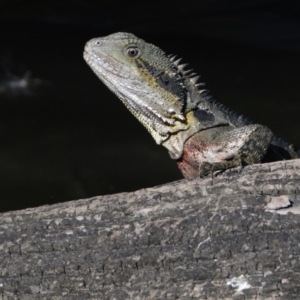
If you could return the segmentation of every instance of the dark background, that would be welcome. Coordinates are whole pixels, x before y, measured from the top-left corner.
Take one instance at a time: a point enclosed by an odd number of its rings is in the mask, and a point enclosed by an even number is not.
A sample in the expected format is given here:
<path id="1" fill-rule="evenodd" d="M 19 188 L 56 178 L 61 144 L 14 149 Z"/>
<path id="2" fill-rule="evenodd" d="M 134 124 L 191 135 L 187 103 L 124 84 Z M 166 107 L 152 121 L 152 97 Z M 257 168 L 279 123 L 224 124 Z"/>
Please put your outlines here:
<path id="1" fill-rule="evenodd" d="M 299 124 L 300 60 L 300 1 L 223 1 L 219 0 L 152 1 L 27 1 L 1 0 L 0 5 L 0 181 L 1 211 L 5 211 L 106 194 L 134 190 L 164 183 L 182 178 L 175 162 L 171 160 L 163 147 L 157 146 L 145 129 L 127 110 L 123 105 L 96 77 L 82 59 L 82 53 L 85 42 L 92 38 L 106 35 L 120 31 L 131 32 L 147 41 L 159 46 L 168 53 L 178 54 L 200 75 L 218 101 L 260 123 L 267 125 L 278 135 L 300 146 Z"/>

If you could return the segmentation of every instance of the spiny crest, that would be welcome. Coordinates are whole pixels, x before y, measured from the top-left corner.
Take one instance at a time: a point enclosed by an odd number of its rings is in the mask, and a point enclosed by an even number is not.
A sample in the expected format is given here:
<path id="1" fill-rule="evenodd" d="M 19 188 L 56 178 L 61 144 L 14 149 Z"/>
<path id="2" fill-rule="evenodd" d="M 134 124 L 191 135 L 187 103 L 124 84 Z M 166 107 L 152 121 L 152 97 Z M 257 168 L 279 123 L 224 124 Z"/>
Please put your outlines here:
<path id="1" fill-rule="evenodd" d="M 195 85 L 198 89 L 200 93 L 203 91 L 208 91 L 205 89 L 201 89 L 200 91 L 200 87 L 204 87 L 205 85 L 205 83 L 203 82 L 199 82 L 201 83 L 196 83 Z"/>
<path id="2" fill-rule="evenodd" d="M 177 56 L 172 54 L 168 55 L 168 57 L 172 63 L 173 61 L 174 63 L 174 59 L 175 60 Z"/>
<path id="3" fill-rule="evenodd" d="M 252 122 L 243 116 L 236 113 L 222 104 L 221 104 L 215 100 L 208 90 L 203 88 L 206 84 L 203 82 L 198 83 L 199 78 L 201 77 L 197 75 L 198 74 L 191 72 L 193 71 L 192 69 L 186 70 L 185 69 L 188 65 L 187 63 L 179 64 L 180 63 L 182 59 L 181 58 L 177 59 L 177 56 L 172 54 L 168 56 L 168 57 L 172 64 L 176 67 L 179 72 L 187 78 L 188 78 L 190 82 L 195 88 L 201 96 L 205 98 L 206 101 L 208 101 L 213 104 L 216 108 L 225 113 L 232 119 L 236 120 L 240 120 L 246 124 L 251 124 Z"/>
<path id="4" fill-rule="evenodd" d="M 190 77 L 190 80 L 195 86 L 197 82 L 200 77 L 201 76 L 197 76 L 197 75 L 193 77 Z"/>
<path id="5" fill-rule="evenodd" d="M 243 116 L 238 114 L 225 106 L 216 101 L 206 88 L 204 90 L 205 83 L 201 82 L 201 83 L 196 82 L 201 78 L 197 74 L 192 72 L 193 71 L 192 69 L 186 70 L 185 69 L 188 65 L 187 63 L 179 64 L 182 59 L 177 59 L 177 56 L 173 55 L 169 55 L 171 56 L 168 56 L 170 60 L 173 64 L 178 70 L 179 72 L 189 79 L 191 83 L 195 88 L 201 96 L 211 103 L 221 111 L 227 114 L 230 118 L 230 119 L 239 120 L 246 124 L 251 124 L 252 122 L 248 119 Z"/>
<path id="6" fill-rule="evenodd" d="M 207 90 L 201 89 L 204 85 L 205 87 L 205 83 L 201 82 L 202 83 L 198 83 L 200 76 L 193 72 L 192 73 L 193 69 L 185 70 L 185 69 L 188 65 L 188 63 L 184 63 L 180 64 L 182 58 L 177 59 L 177 56 L 172 54 L 171 54 L 167 56 L 172 64 L 176 67 L 179 72 L 180 73 L 189 79 L 191 84 L 192 84 L 199 93 L 206 91 Z"/>
<path id="7" fill-rule="evenodd" d="M 188 69 L 190 70 L 185 70 L 182 72 L 185 76 L 190 77 L 191 75 L 191 71 L 192 73 L 193 69 Z"/>
<path id="8" fill-rule="evenodd" d="M 273 137 L 273 138 L 278 146 L 282 148 L 287 148 L 291 146 L 293 147 L 293 145 L 291 145 L 283 139 L 280 137 Z"/>
<path id="9" fill-rule="evenodd" d="M 175 66 L 177 66 L 178 68 L 180 61 L 183 59 L 181 58 L 177 59 L 177 60 L 173 62 Z"/>
<path id="10" fill-rule="evenodd" d="M 184 64 L 178 65 L 177 68 L 181 71 L 185 70 L 183 69 L 189 64 L 186 63 Z"/>
<path id="11" fill-rule="evenodd" d="M 222 104 L 215 100 L 213 96 L 206 90 L 202 90 L 204 91 L 200 94 L 206 98 L 204 99 L 208 101 L 212 104 L 219 110 L 224 113 L 230 118 L 228 119 L 235 120 L 233 123 L 237 123 L 235 122 L 238 121 L 245 125 L 253 124 L 253 122 L 241 114 L 239 114 Z"/>

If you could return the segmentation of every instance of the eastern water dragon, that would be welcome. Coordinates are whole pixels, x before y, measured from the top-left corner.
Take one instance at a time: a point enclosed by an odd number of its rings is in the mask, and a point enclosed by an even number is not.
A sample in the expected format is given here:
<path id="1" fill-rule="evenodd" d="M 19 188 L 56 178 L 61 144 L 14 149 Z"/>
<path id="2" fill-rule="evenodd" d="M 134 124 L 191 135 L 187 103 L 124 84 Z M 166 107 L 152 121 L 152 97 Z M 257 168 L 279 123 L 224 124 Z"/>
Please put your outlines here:
<path id="1" fill-rule="evenodd" d="M 141 39 L 130 33 L 116 33 L 105 37 L 95 38 L 87 42 L 84 51 L 85 60 L 99 78 L 112 92 L 116 94 L 137 119 L 145 126 L 157 143 L 167 148 L 172 159 L 176 160 L 179 167 L 184 177 L 191 178 L 199 175 L 203 177 L 216 171 L 222 171 L 234 167 L 269 161 L 297 158 L 300 156 L 300 152 L 290 144 L 275 136 L 268 127 L 254 123 L 219 104 L 203 87 L 203 83 L 198 83 L 199 76 L 186 69 L 175 56 L 169 56 L 159 48 Z"/>

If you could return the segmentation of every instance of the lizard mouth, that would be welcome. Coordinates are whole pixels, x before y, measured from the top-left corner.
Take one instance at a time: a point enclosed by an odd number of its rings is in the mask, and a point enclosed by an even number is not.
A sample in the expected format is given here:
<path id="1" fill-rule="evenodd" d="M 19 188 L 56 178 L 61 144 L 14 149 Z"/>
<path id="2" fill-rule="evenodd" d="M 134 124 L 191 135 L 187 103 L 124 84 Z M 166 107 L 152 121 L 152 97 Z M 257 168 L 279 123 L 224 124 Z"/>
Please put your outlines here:
<path id="1" fill-rule="evenodd" d="M 151 109 L 145 106 L 140 106 L 133 101 L 128 101 L 128 97 L 127 100 L 127 104 L 124 100 L 123 102 L 128 109 L 139 119 L 140 117 L 138 116 L 142 116 L 147 119 L 148 119 L 150 123 L 159 124 L 162 126 L 171 126 L 175 123 L 172 119 L 168 119 L 163 117 Z"/>
<path id="2" fill-rule="evenodd" d="M 101 57 L 101 59 L 94 54 L 89 49 L 85 49 L 83 53 L 84 58 L 90 66 L 95 73 L 99 76 L 112 91 L 120 97 L 122 101 L 132 112 L 136 117 L 142 115 L 152 123 L 158 122 L 161 125 L 173 126 L 176 121 L 172 116 L 172 114 L 166 111 L 166 115 L 164 116 L 154 110 L 149 106 L 145 105 L 145 101 L 140 101 L 138 94 L 135 98 L 131 95 L 135 95 L 137 87 L 135 88 L 135 83 L 130 84 L 122 85 L 122 81 L 115 79 L 115 76 L 119 78 L 126 78 L 127 80 L 134 79 L 134 77 L 131 77 L 119 67 L 117 69 L 112 66 L 116 65 L 120 66 L 120 63 L 118 62 L 112 57 L 108 55 Z M 122 98 L 127 100 L 123 102 Z"/>
<path id="3" fill-rule="evenodd" d="M 123 62 L 112 56 L 108 53 L 101 53 L 101 55 L 93 52 L 95 51 L 87 45 L 84 50 L 83 57 L 94 72 L 105 84 L 112 92 L 118 96 L 123 103 L 140 122 L 151 132 L 155 132 L 161 137 L 156 139 L 159 144 L 175 131 L 182 130 L 182 125 L 185 129 L 187 126 L 185 117 L 169 107 L 161 106 L 160 102 L 164 102 L 159 99 L 160 95 L 153 95 L 152 87 L 144 84 L 131 69 L 126 68 Z"/>

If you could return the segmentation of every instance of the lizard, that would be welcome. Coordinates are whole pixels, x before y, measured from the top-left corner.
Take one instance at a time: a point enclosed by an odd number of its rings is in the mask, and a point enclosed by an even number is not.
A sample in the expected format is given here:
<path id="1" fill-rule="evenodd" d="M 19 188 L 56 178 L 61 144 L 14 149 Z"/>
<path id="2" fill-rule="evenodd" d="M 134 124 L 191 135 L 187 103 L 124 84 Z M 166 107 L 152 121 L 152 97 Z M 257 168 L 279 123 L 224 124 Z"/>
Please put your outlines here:
<path id="1" fill-rule="evenodd" d="M 119 32 L 107 36 L 92 39 L 86 43 L 83 55 L 86 62 L 103 83 L 122 101 L 129 110 L 146 128 L 158 144 L 164 146 L 169 152 L 172 159 L 176 160 L 178 166 L 185 178 L 192 178 L 196 176 L 205 177 L 211 174 L 222 172 L 230 168 L 264 162 L 300 158 L 300 151 L 290 144 L 275 136 L 269 128 L 263 125 L 257 124 L 232 111 L 216 101 L 204 87 L 203 83 L 199 82 L 199 76 L 190 70 L 186 70 L 186 64 L 182 64 L 181 60 L 172 55 L 168 55 L 158 47 L 143 40 L 130 33 Z"/>

